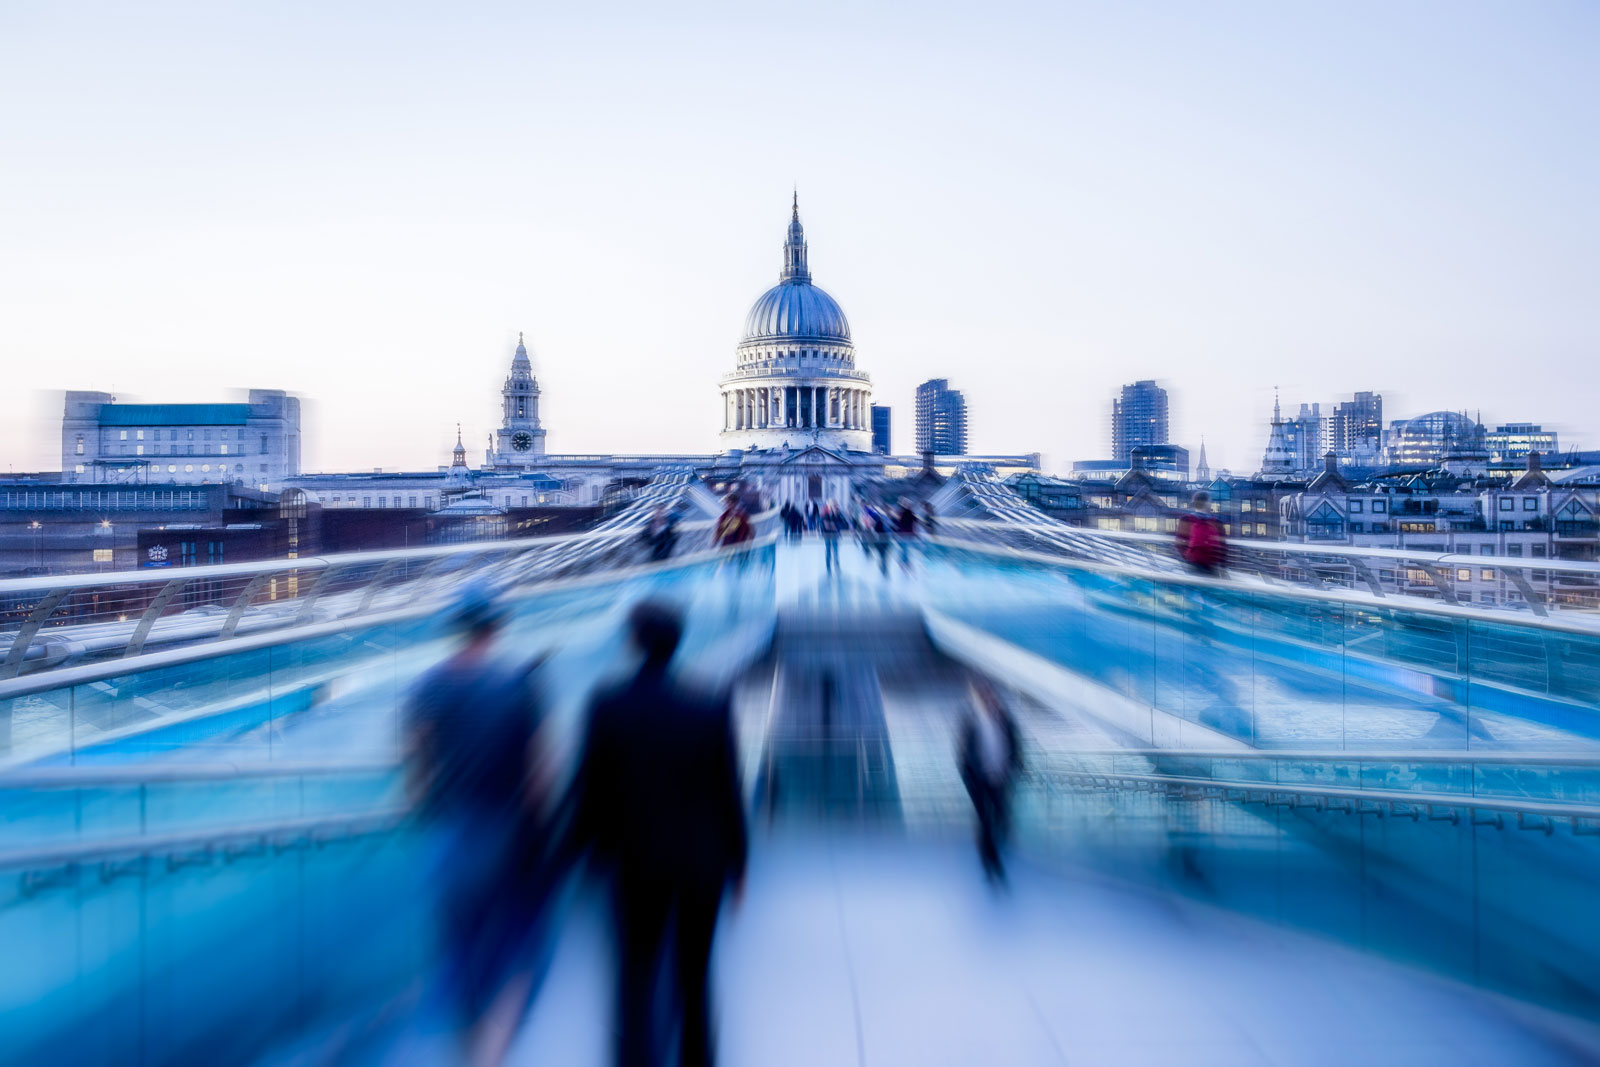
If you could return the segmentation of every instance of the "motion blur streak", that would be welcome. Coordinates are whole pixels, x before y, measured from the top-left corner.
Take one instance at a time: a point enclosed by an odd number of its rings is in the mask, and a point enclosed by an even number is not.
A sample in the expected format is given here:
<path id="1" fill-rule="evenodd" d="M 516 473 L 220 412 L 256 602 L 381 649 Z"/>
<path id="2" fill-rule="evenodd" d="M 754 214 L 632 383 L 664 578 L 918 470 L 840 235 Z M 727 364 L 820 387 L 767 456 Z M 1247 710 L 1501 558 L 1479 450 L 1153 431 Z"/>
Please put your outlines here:
<path id="1" fill-rule="evenodd" d="M 1600 863 L 1600 629 L 1591 613 L 1489 611 L 1340 582 L 1264 581 L 1265 562 L 1209 576 L 1185 570 L 1164 546 L 1008 522 L 974 505 L 925 516 L 839 514 L 815 524 L 744 501 L 684 500 L 682 487 L 644 501 L 610 532 L 512 553 L 505 543 L 395 567 L 284 614 L 232 589 L 238 633 L 201 628 L 214 609 L 157 612 L 148 649 L 31 663 L 0 683 L 5 814 L 0 830 L 0 1014 L 6 1062 L 355 1064 L 672 1062 L 778 1064 L 1593 1062 L 1600 934 L 1589 901 Z M 717 550 L 718 512 L 738 507 L 750 536 Z M 368 565 L 330 557 L 323 572 Z M 241 625 L 288 614 L 295 625 Z"/>

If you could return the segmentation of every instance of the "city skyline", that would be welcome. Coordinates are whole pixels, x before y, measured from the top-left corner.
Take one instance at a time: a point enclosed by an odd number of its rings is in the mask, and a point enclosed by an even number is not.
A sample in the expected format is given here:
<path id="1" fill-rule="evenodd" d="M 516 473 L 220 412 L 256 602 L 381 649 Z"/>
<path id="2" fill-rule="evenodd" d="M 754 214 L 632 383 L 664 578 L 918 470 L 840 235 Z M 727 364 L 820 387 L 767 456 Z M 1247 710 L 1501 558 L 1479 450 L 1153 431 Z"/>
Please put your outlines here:
<path id="1" fill-rule="evenodd" d="M 10 205 L 0 350 L 13 386 L 0 399 L 0 458 L 16 471 L 55 469 L 60 390 L 97 389 L 152 402 L 211 401 L 236 388 L 286 389 L 304 396 L 307 469 L 432 468 L 447 462 L 458 421 L 475 455 L 499 422 L 494 398 L 518 330 L 526 331 L 552 452 L 704 452 L 717 448 L 716 379 L 725 372 L 745 307 L 770 282 L 791 183 L 801 186 L 815 265 L 846 309 L 877 401 L 909 412 L 917 381 L 948 375 L 968 394 L 973 452 L 1041 451 L 1054 471 L 1103 453 L 1108 402 L 1125 381 L 1151 377 L 1172 391 L 1170 437 L 1234 472 L 1258 467 L 1277 383 L 1286 402 L 1334 401 L 1362 389 L 1384 394 L 1387 419 L 1454 409 L 1559 429 L 1565 446 L 1593 447 L 1596 261 L 1595 151 L 1574 133 L 1594 126 L 1594 75 L 1580 63 L 1596 17 L 1580 9 L 1532 19 L 1486 9 L 1427 7 L 1383 14 L 1385 35 L 1369 33 L 1380 10 L 1140 14 L 1011 8 L 977 19 L 937 8 L 912 33 L 888 14 L 841 12 L 829 30 L 755 12 L 735 21 L 694 10 L 675 23 L 644 11 L 610 26 L 506 10 L 488 15 L 498 32 L 417 12 L 320 22 L 311 42 L 301 21 L 198 9 L 139 22 L 108 7 L 97 18 L 44 11 L 7 14 L 0 87 L 31 106 L 4 113 L 15 161 L 0 179 Z M 833 128 L 850 177 L 762 116 L 769 94 L 731 92 L 747 74 L 715 58 L 756 47 L 778 29 L 820 60 L 806 100 Z"/>

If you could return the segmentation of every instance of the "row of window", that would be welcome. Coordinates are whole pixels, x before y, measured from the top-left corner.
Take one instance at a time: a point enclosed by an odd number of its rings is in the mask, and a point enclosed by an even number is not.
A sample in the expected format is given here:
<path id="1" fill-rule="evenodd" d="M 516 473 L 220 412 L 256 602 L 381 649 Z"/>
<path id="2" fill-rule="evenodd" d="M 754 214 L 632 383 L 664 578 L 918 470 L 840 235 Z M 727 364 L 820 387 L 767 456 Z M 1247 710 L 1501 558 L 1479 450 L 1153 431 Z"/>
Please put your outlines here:
<path id="1" fill-rule="evenodd" d="M 147 431 L 141 429 L 133 431 L 123 430 L 118 431 L 118 440 L 122 442 L 135 441 L 145 441 Z M 85 455 L 85 440 L 83 434 L 78 434 L 75 440 L 75 455 Z M 259 450 L 264 453 L 268 450 L 268 434 L 259 434 Z M 167 430 L 166 440 L 170 442 L 178 442 L 180 433 L 178 429 Z M 154 442 L 162 440 L 162 429 L 149 430 L 149 440 Z M 196 441 L 195 429 L 187 429 L 182 432 L 186 441 Z M 213 441 L 213 431 L 205 428 L 200 439 L 204 442 Z M 242 443 L 245 439 L 245 431 L 241 428 L 232 439 Z M 216 434 L 219 442 L 229 439 L 228 432 L 220 429 Z M 221 447 L 222 454 L 228 453 L 228 446 L 224 443 Z M 236 450 L 241 452 L 244 450 L 242 444 Z M 193 455 L 193 445 L 188 450 Z M 125 445 L 122 454 L 127 454 Z M 138 454 L 143 454 L 141 445 Z"/>
<path id="2" fill-rule="evenodd" d="M 150 510 L 191 509 L 207 506 L 207 493 L 198 490 L 80 489 L 72 490 L 0 490 L 0 508 L 19 510 Z"/>
<path id="3" fill-rule="evenodd" d="M 230 454 L 230 446 L 226 443 L 219 444 L 202 444 L 200 455 L 211 454 L 226 455 Z M 146 446 L 141 444 L 132 445 L 133 450 L 132 454 L 138 456 L 146 455 Z M 186 450 L 184 454 L 192 456 L 196 454 L 196 445 L 190 444 L 185 446 Z M 156 456 L 169 455 L 176 455 L 177 451 L 173 450 L 165 453 L 154 450 L 151 454 Z M 118 454 L 123 455 L 129 455 L 129 446 L 121 445 Z M 243 447 L 235 449 L 233 454 L 244 454 Z"/>

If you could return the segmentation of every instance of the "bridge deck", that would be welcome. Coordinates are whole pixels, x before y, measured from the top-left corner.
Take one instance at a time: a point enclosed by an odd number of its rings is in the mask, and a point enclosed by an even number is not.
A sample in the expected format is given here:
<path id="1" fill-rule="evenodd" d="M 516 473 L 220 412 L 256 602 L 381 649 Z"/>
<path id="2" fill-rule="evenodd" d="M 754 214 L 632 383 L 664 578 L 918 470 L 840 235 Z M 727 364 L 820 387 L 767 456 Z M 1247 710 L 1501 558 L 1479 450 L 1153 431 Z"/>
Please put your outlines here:
<path id="1" fill-rule="evenodd" d="M 744 908 L 727 919 L 718 944 L 722 1063 L 774 1067 L 860 1064 L 972 1065 L 1285 1064 L 1560 1064 L 1594 1062 L 1589 1053 L 1508 1008 L 1504 1001 L 1336 946 L 1167 896 L 1015 864 L 1010 892 L 988 891 L 965 845 L 788 837 L 757 849 Z M 600 916 L 583 910 L 567 919 L 548 978 L 509 1061 L 513 1064 L 601 1065 L 608 1062 L 609 972 Z M 452 1045 L 412 1030 L 368 1062 L 412 1066 L 450 1062 Z M 334 1053 L 338 1063 L 362 1060 L 346 1047 Z"/>

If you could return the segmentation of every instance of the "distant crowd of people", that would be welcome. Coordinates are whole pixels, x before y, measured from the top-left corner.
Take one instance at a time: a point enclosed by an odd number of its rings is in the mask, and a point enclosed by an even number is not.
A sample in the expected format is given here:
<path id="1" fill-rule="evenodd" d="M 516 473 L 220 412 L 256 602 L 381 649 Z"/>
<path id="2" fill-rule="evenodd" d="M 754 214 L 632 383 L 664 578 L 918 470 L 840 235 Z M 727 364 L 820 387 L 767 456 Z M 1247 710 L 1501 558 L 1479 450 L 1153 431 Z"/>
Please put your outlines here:
<path id="1" fill-rule="evenodd" d="M 920 515 L 915 504 L 907 498 L 901 498 L 895 505 L 880 505 L 869 502 L 860 503 L 853 515 L 832 501 L 820 504 L 810 500 L 803 509 L 792 502 L 785 502 L 779 512 L 788 540 L 798 542 L 808 534 L 818 535 L 823 539 L 826 569 L 831 574 L 839 565 L 839 541 L 846 533 L 856 533 L 864 549 L 878 557 L 881 572 L 887 575 L 890 556 L 898 544 L 901 566 L 910 568 L 911 548 L 920 535 L 933 535 L 936 531 L 936 521 L 931 507 L 924 502 Z"/>
<path id="2" fill-rule="evenodd" d="M 920 507 L 906 497 L 893 504 L 859 503 L 851 512 L 832 501 L 807 501 L 803 506 L 787 500 L 780 506 L 778 516 L 785 538 L 793 544 L 812 534 L 823 539 L 826 570 L 831 574 L 839 567 L 839 542 L 847 534 L 855 534 L 865 551 L 877 557 L 881 572 L 886 575 L 897 545 L 901 566 L 910 569 L 913 546 L 919 538 L 937 533 L 936 516 L 927 502 Z M 736 492 L 724 497 L 724 506 L 712 529 L 712 546 L 732 551 L 732 560 L 742 566 L 757 535 L 749 503 Z M 671 559 L 678 545 L 682 506 L 671 508 L 658 506 L 638 535 L 645 559 L 652 563 Z"/>

